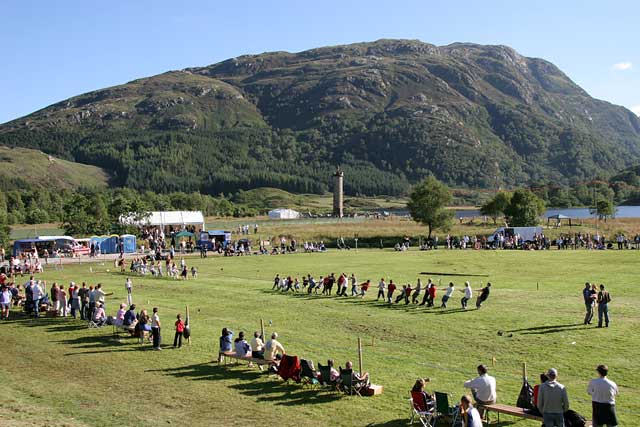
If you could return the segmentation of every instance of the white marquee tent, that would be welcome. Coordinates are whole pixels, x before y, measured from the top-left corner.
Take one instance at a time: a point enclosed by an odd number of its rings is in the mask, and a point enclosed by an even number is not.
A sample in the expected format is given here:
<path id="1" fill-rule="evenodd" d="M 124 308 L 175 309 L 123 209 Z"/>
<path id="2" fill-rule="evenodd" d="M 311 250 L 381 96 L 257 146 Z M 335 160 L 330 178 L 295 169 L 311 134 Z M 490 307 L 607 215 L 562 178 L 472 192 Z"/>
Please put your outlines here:
<path id="1" fill-rule="evenodd" d="M 144 226 L 158 226 L 163 227 L 171 225 L 174 226 L 179 226 L 194 225 L 199 226 L 202 231 L 205 227 L 204 217 L 201 211 L 152 211 L 144 218 L 138 221 L 133 220 L 131 217 L 121 217 L 120 222 L 128 224 L 134 224 Z"/>
<path id="2" fill-rule="evenodd" d="M 300 213 L 294 210 L 286 208 L 278 208 L 280 209 L 275 209 L 268 212 L 269 218 L 274 219 L 296 219 L 300 217 Z"/>

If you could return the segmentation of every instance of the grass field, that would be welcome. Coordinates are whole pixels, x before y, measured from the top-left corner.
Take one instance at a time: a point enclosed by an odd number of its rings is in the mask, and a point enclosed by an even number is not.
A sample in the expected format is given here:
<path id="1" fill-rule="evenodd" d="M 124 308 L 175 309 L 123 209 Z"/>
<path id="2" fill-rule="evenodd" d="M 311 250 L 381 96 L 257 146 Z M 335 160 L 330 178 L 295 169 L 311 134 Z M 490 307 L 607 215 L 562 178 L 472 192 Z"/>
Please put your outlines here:
<path id="1" fill-rule="evenodd" d="M 177 350 L 151 351 L 149 344 L 139 345 L 135 339 L 113 340 L 110 327 L 98 331 L 71 319 L 15 319 L 0 323 L 3 361 L 0 392 L 5 398 L 1 425 L 63 425 L 67 426 L 154 425 L 338 425 L 404 426 L 408 419 L 407 392 L 417 377 L 432 377 L 429 390 L 446 391 L 457 399 L 464 391 L 461 382 L 474 376 L 477 363 L 493 364 L 490 372 L 497 377 L 499 402 L 515 404 L 521 384 L 521 362 L 527 361 L 532 382 L 543 369 L 557 367 L 575 409 L 590 417 L 590 398 L 584 391 L 597 363 L 607 363 L 621 393 L 618 402 L 621 425 L 630 426 L 640 413 L 640 374 L 635 367 L 635 356 L 640 345 L 637 282 L 637 251 L 490 252 L 448 251 L 399 253 L 373 250 L 261 257 L 189 259 L 199 270 L 199 279 L 185 282 L 134 276 L 134 302 L 145 307 L 159 306 L 163 326 L 163 344 L 170 345 L 174 316 L 189 304 L 192 317 L 193 345 Z M 218 349 L 217 340 L 222 326 L 249 333 L 260 328 L 259 318 L 265 319 L 267 333 L 277 330 L 288 353 L 323 363 L 331 357 L 342 367 L 347 359 L 357 361 L 357 336 L 364 341 L 364 369 L 370 372 L 374 383 L 384 385 L 384 395 L 371 398 L 346 397 L 287 384 L 245 366 L 220 367 L 212 363 Z M 385 275 L 398 283 L 415 282 L 419 272 L 486 274 L 495 287 L 487 304 L 480 310 L 461 311 L 456 297 L 447 310 L 401 305 L 388 306 L 375 300 L 375 288 L 363 299 L 283 294 L 270 290 L 274 273 L 300 275 L 309 272 L 315 275 L 343 272 L 374 281 Z M 49 281 L 103 283 L 106 291 L 115 294 L 106 298 L 110 315 L 125 298 L 124 275 L 113 272 L 113 264 L 81 264 L 46 272 L 42 278 Z M 606 283 L 612 294 L 611 329 L 582 326 L 583 306 L 580 290 L 586 280 Z M 517 425 L 534 426 L 538 424 L 523 420 Z M 436 280 L 448 281 L 448 277 L 433 275 Z M 469 278 L 477 289 L 479 278 Z M 457 284 L 466 277 L 456 277 Z"/>

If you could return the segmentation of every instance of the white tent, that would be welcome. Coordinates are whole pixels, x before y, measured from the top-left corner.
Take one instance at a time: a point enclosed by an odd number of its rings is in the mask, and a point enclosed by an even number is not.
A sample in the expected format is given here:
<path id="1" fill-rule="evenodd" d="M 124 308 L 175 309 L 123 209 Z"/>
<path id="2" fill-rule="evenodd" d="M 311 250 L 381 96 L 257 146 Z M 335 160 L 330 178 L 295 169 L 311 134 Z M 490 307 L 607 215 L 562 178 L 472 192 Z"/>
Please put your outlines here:
<path id="1" fill-rule="evenodd" d="M 152 211 L 144 218 L 138 221 L 133 220 L 130 215 L 129 217 L 122 216 L 120 219 L 121 223 L 130 224 L 134 224 L 144 226 L 158 226 L 162 227 L 170 225 L 176 226 L 195 225 L 199 226 L 203 231 L 205 227 L 204 217 L 201 211 Z"/>
<path id="2" fill-rule="evenodd" d="M 294 210 L 286 208 L 278 208 L 280 209 L 275 209 L 268 212 L 269 218 L 274 219 L 296 219 L 300 217 L 300 213 Z"/>

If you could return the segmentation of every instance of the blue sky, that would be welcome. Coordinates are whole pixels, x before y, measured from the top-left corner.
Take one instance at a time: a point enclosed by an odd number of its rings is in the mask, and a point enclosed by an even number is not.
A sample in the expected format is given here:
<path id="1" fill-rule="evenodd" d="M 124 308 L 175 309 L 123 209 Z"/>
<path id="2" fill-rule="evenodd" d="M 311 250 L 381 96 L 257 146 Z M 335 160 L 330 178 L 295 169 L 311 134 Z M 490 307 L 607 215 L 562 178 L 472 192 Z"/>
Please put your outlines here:
<path id="1" fill-rule="evenodd" d="M 74 95 L 174 69 L 205 65 L 243 54 L 277 50 L 298 51 L 322 46 L 388 38 L 410 38 L 440 45 L 460 41 L 512 46 L 524 55 L 543 58 L 552 61 L 593 96 L 640 111 L 640 1 L 572 1 L 427 1 L 330 0 L 316 1 L 194 1 L 136 0 L 119 2 L 3 0 L 0 10 L 0 42 L 3 48 L 0 70 L 0 124 Z"/>

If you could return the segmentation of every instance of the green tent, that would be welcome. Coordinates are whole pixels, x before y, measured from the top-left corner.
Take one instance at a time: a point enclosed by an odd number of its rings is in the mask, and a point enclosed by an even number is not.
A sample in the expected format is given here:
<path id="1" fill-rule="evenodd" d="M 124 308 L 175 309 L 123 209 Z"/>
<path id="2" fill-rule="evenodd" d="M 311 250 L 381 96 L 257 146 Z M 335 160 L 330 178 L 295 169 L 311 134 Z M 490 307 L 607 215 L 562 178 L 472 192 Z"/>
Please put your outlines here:
<path id="1" fill-rule="evenodd" d="M 193 237 L 194 235 L 195 234 L 187 231 L 184 231 L 184 230 L 175 234 L 175 237 Z"/>

